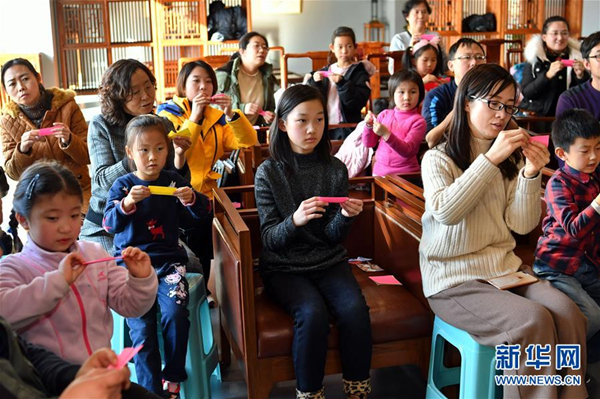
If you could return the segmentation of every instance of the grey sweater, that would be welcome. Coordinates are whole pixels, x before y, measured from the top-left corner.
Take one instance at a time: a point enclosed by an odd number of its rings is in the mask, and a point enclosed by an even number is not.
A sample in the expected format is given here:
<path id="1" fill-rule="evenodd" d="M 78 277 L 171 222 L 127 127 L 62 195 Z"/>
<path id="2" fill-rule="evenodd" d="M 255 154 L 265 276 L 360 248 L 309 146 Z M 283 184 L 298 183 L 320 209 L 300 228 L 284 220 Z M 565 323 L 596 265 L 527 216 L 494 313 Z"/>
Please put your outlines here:
<path id="1" fill-rule="evenodd" d="M 320 161 L 315 153 L 307 155 L 295 154 L 298 165 L 297 171 L 287 178 L 282 164 L 270 158 L 261 164 L 257 171 L 255 179 L 255 193 L 260 225 L 263 250 L 260 260 L 261 274 L 266 275 L 275 272 L 303 272 L 323 270 L 347 259 L 347 253 L 341 242 L 349 232 L 353 219 L 342 216 L 339 204 L 330 204 L 322 218 L 312 220 L 304 226 L 296 227 L 292 220 L 293 214 L 298 208 L 301 202 L 314 196 L 348 196 L 348 174 L 346 166 L 333 156 L 329 163 Z"/>

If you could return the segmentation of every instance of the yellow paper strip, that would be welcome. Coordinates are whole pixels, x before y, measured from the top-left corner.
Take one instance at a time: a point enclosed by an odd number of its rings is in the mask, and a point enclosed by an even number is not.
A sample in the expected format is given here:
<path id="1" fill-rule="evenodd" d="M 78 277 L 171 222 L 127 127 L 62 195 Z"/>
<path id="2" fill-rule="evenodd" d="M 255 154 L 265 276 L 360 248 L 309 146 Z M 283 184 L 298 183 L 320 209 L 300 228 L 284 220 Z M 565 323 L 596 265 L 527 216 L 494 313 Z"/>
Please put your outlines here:
<path id="1" fill-rule="evenodd" d="M 155 186 L 149 185 L 148 187 L 150 190 L 151 194 L 156 195 L 173 195 L 177 188 L 173 187 Z"/>
<path id="2" fill-rule="evenodd" d="M 192 135 L 188 127 L 177 132 L 171 131 L 168 135 L 169 138 L 173 138 L 178 136 L 181 137 L 186 137 L 191 138 Z"/>

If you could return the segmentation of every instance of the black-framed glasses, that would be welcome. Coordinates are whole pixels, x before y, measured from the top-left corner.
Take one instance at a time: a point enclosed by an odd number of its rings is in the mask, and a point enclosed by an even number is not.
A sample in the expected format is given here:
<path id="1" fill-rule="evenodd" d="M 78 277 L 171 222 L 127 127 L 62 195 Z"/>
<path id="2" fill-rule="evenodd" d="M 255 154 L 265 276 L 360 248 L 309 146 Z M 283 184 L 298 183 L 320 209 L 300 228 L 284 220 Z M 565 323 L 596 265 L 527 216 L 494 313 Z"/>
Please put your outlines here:
<path id="1" fill-rule="evenodd" d="M 470 61 L 474 59 L 477 62 L 485 61 L 487 58 L 485 55 L 481 55 L 477 54 L 479 55 L 466 55 L 458 56 L 454 58 L 455 60 L 466 61 Z"/>
<path id="2" fill-rule="evenodd" d="M 600 62 L 600 53 L 597 54 L 593 56 L 591 56 L 591 55 L 586 58 L 589 60 L 594 59 L 598 62 Z"/>
<path id="3" fill-rule="evenodd" d="M 479 98 L 474 96 L 470 96 L 472 99 L 481 101 L 487 104 L 489 108 L 495 111 L 499 111 L 504 110 L 508 115 L 513 115 L 519 112 L 519 107 L 505 104 L 501 102 L 493 100 L 489 100 L 484 98 Z"/>

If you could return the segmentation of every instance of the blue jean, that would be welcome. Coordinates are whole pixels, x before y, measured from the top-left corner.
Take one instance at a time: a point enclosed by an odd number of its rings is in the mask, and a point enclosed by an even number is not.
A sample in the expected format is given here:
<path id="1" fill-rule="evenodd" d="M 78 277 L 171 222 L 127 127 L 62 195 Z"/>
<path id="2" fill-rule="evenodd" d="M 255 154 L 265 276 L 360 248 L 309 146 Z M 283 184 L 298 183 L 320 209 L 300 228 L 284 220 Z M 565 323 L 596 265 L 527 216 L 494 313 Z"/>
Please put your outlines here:
<path id="1" fill-rule="evenodd" d="M 185 365 L 190 324 L 189 319 L 189 311 L 187 307 L 189 291 L 188 283 L 185 277 L 185 265 L 176 263 L 174 264 L 166 264 L 156 269 L 157 275 L 159 280 L 157 298 L 152 308 L 144 315 L 138 318 L 128 318 L 127 322 L 130 329 L 130 336 L 134 347 L 144 345 L 134 359 L 138 383 L 147 389 L 158 394 L 162 394 L 162 379 L 173 382 L 180 382 L 187 379 Z M 159 347 L 157 325 L 157 318 L 158 306 L 160 306 L 162 332 L 164 348 L 164 368 L 161 374 L 161 358 Z"/>
<path id="2" fill-rule="evenodd" d="M 343 262 L 325 270 L 299 274 L 291 273 L 276 273 L 265 277 L 264 281 L 267 294 L 291 315 L 294 321 L 294 334 L 292 346 L 292 352 L 298 390 L 305 392 L 315 392 L 322 388 L 323 382 L 328 343 L 330 312 L 336 321 L 340 336 L 339 345 L 343 374 L 343 378 L 350 381 L 362 381 L 369 378 L 372 350 L 372 342 L 369 310 L 364 297 L 348 263 Z"/>
<path id="3" fill-rule="evenodd" d="M 587 338 L 588 344 L 588 362 L 593 363 L 600 360 L 600 278 L 598 268 L 593 264 L 587 258 L 583 258 L 575 274 L 571 276 L 551 268 L 546 263 L 541 260 L 536 258 L 533 267 L 534 271 L 538 277 L 549 281 L 553 287 L 561 291 L 574 301 L 588 320 Z"/>

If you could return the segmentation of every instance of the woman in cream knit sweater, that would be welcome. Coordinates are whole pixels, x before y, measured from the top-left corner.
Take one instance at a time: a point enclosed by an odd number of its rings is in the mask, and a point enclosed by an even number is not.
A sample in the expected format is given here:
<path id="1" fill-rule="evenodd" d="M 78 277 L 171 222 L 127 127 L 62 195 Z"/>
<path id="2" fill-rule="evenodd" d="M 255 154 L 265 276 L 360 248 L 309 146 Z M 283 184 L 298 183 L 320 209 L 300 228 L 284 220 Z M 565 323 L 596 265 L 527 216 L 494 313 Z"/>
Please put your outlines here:
<path id="1" fill-rule="evenodd" d="M 432 309 L 442 320 L 470 333 L 481 345 L 520 344 L 522 355 L 518 370 L 506 370 L 505 374 L 531 375 L 578 374 L 584 381 L 586 325 L 585 318 L 570 299 L 544 281 L 508 290 L 500 290 L 484 281 L 520 270 L 534 274 L 513 252 L 515 243 L 510 231 L 525 235 L 538 224 L 540 217 L 541 168 L 549 161 L 549 153 L 545 146 L 529 140 L 528 134 L 522 129 L 504 130 L 512 114 L 517 111 L 518 87 L 511 75 L 497 64 L 479 65 L 467 73 L 457 91 L 455 103 L 455 115 L 442 143 L 427 153 L 421 163 L 426 209 L 422 220 L 423 232 L 420 248 L 420 260 L 424 291 Z M 504 397 L 556 397 L 585 398 L 587 394 L 584 384 L 576 386 L 504 386 Z M 581 344 L 581 369 L 555 369 L 555 344 Z M 539 369 L 525 366 L 525 350 L 529 344 L 551 344 L 552 366 Z"/>

